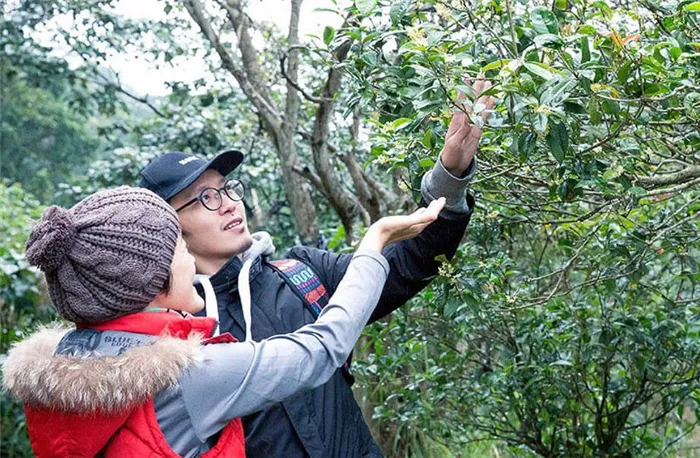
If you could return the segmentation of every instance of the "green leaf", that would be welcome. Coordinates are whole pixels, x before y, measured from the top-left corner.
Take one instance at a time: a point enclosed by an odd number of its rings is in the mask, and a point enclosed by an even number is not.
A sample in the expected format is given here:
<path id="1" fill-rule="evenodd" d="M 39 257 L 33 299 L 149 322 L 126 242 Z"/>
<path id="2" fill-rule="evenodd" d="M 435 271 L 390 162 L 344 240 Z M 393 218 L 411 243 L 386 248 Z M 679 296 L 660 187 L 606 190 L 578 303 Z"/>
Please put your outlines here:
<path id="1" fill-rule="evenodd" d="M 629 187 L 628 192 L 631 194 L 637 197 L 643 197 L 648 195 L 648 193 L 646 189 L 636 186 L 634 186 L 630 188 Z"/>
<path id="2" fill-rule="evenodd" d="M 613 15 L 612 9 L 610 7 L 605 1 L 597 1 L 592 4 L 592 5 L 596 7 L 600 8 L 601 11 L 606 19 L 611 19 Z"/>
<path id="3" fill-rule="evenodd" d="M 411 3 L 411 0 L 404 0 L 398 1 L 393 2 L 390 11 L 390 18 L 393 25 L 396 25 L 400 23 Z"/>
<path id="4" fill-rule="evenodd" d="M 694 2 L 692 3 L 687 5 L 682 9 L 686 12 L 700 12 L 700 2 Z"/>
<path id="5" fill-rule="evenodd" d="M 591 37 L 595 37 L 599 34 L 598 33 L 596 28 L 589 24 L 586 24 L 581 26 L 578 30 L 579 33 L 587 35 Z"/>
<path id="6" fill-rule="evenodd" d="M 531 16 L 532 28 L 536 31 L 538 35 L 550 33 L 551 34 L 558 34 L 558 22 L 556 16 L 548 8 L 537 7 L 532 11 Z"/>
<path id="7" fill-rule="evenodd" d="M 323 35 L 323 40 L 326 45 L 328 45 L 332 42 L 334 37 L 335 37 L 335 30 L 333 27 L 327 26 L 324 28 Z"/>
<path id="8" fill-rule="evenodd" d="M 482 66 L 481 72 L 484 73 L 490 70 L 493 70 L 502 67 L 506 65 L 511 61 L 509 60 L 500 59 L 489 63 L 483 67 Z"/>
<path id="9" fill-rule="evenodd" d="M 588 37 L 583 35 L 580 39 L 581 53 L 581 62 L 584 63 L 590 61 L 591 57 Z"/>
<path id="10" fill-rule="evenodd" d="M 408 126 L 408 125 L 412 120 L 409 118 L 401 118 L 397 119 L 392 122 L 392 126 L 394 130 L 400 130 Z"/>
<path id="11" fill-rule="evenodd" d="M 517 144 L 520 155 L 520 159 L 523 163 L 527 159 L 530 153 L 533 149 L 536 143 L 537 134 L 530 132 L 524 132 L 519 136 Z"/>
<path id="12" fill-rule="evenodd" d="M 627 83 L 631 69 L 632 61 L 628 59 L 619 69 L 617 75 L 617 80 L 619 84 L 623 85 Z"/>
<path id="13" fill-rule="evenodd" d="M 624 168 L 620 165 L 618 163 L 618 165 L 614 167 L 610 167 L 609 169 L 605 171 L 603 175 L 603 179 L 606 181 L 612 181 L 612 180 L 617 178 L 624 172 Z"/>
<path id="14" fill-rule="evenodd" d="M 604 100 L 602 103 L 602 111 L 607 114 L 617 115 L 620 111 L 620 106 L 618 102 L 611 100 Z"/>
<path id="15" fill-rule="evenodd" d="M 527 73 L 522 73 L 520 76 L 520 84 L 523 90 L 528 94 L 534 93 L 537 87 L 532 77 Z"/>
<path id="16" fill-rule="evenodd" d="M 452 318 L 463 303 L 457 298 L 452 297 L 445 303 L 444 310 L 444 315 L 448 318 Z"/>
<path id="17" fill-rule="evenodd" d="M 431 158 L 424 158 L 419 161 L 419 166 L 423 168 L 431 168 L 433 167 L 435 163 L 434 162 Z"/>
<path id="18" fill-rule="evenodd" d="M 558 36 L 550 33 L 546 33 L 538 36 L 534 39 L 534 43 L 539 47 L 545 47 L 555 49 L 559 49 L 564 45 L 564 41 Z"/>
<path id="19" fill-rule="evenodd" d="M 434 146 L 434 136 L 432 130 L 431 128 L 427 129 L 424 135 L 421 143 L 427 148 L 430 149 Z"/>
<path id="20" fill-rule="evenodd" d="M 563 102 L 564 106 L 564 110 L 569 113 L 576 114 L 586 114 L 587 112 L 585 107 L 577 103 L 566 101 Z"/>
<path id="21" fill-rule="evenodd" d="M 648 83 L 644 85 L 644 89 L 645 95 L 650 96 L 654 96 L 662 94 L 669 92 L 666 87 L 660 84 L 654 83 Z"/>
<path id="22" fill-rule="evenodd" d="M 378 58 L 376 53 L 368 51 L 368 52 L 363 53 L 361 57 L 364 62 L 371 66 L 373 66 L 377 64 Z"/>
<path id="23" fill-rule="evenodd" d="M 540 77 L 546 80 L 550 80 L 554 77 L 553 73 L 543 66 L 543 64 L 536 62 L 524 62 L 524 67 L 529 71 L 535 75 Z"/>
<path id="24" fill-rule="evenodd" d="M 546 141 L 554 157 L 559 163 L 563 162 L 566 152 L 568 149 L 568 132 L 564 123 L 555 122 L 550 124 L 550 129 L 546 137 Z"/>
<path id="25" fill-rule="evenodd" d="M 355 6 L 360 14 L 363 16 L 367 16 L 373 12 L 377 4 L 377 0 L 355 0 Z"/>
<path id="26" fill-rule="evenodd" d="M 469 100 L 475 100 L 476 98 L 476 94 L 471 86 L 461 84 L 457 84 L 459 85 L 456 85 L 456 89 L 460 92 Z"/>

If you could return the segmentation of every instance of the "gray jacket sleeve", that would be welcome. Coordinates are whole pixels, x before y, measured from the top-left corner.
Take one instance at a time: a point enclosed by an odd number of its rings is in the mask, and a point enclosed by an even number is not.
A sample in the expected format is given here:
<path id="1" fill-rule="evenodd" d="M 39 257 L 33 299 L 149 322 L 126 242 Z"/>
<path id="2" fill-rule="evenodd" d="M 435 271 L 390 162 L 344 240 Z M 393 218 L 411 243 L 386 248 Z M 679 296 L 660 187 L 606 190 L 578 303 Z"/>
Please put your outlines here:
<path id="1" fill-rule="evenodd" d="M 457 177 L 451 174 L 445 167 L 440 157 L 432 169 L 423 176 L 421 187 L 422 198 L 428 203 L 441 197 L 446 197 L 446 203 L 440 215 L 452 219 L 458 219 L 471 212 L 465 197 L 465 192 L 469 183 L 475 175 L 477 170 L 476 158 L 474 158 L 462 177 Z"/>
<path id="2" fill-rule="evenodd" d="M 311 389 L 326 383 L 347 358 L 380 297 L 389 269 L 387 261 L 378 253 L 364 249 L 355 254 L 346 274 L 316 322 L 305 326 L 293 333 L 271 337 L 260 342 L 217 344 L 203 347 L 205 359 L 201 364 L 189 369 L 180 380 L 181 395 L 195 433 L 202 442 L 222 429 L 231 419 L 253 413 L 305 389 Z"/>

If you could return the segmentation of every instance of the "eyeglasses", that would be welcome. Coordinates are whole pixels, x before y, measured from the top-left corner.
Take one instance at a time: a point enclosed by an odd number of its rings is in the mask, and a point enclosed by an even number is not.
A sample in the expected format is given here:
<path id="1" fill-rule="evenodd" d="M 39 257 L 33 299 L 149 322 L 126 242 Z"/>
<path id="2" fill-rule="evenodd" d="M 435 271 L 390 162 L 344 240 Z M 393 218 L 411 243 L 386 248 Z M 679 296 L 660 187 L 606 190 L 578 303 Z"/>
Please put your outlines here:
<path id="1" fill-rule="evenodd" d="M 244 186 L 239 180 L 227 180 L 222 188 L 209 187 L 202 190 L 197 197 L 189 201 L 175 210 L 176 212 L 180 211 L 196 202 L 200 202 L 208 211 L 216 211 L 221 207 L 223 198 L 222 196 L 222 192 L 230 199 L 233 201 L 241 201 L 244 197 Z"/>

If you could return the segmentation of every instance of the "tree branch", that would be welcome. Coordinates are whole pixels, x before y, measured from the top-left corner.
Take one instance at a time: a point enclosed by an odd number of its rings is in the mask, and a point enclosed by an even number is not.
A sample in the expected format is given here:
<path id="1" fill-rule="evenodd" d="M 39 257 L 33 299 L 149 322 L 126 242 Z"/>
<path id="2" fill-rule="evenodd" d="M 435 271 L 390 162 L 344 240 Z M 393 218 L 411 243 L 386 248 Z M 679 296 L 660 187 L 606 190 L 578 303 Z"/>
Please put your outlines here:
<path id="1" fill-rule="evenodd" d="M 137 96 L 131 93 L 119 85 L 115 85 L 110 83 L 117 91 L 121 93 L 135 101 L 139 102 L 145 105 L 150 109 L 157 115 L 163 118 L 168 119 L 169 117 L 162 112 L 154 105 L 148 100 L 148 96 L 142 97 Z"/>
<path id="2" fill-rule="evenodd" d="M 648 191 L 647 195 L 652 196 L 664 194 L 671 194 L 679 192 L 684 190 L 697 184 L 700 184 L 700 177 L 699 177 L 692 180 L 682 184 L 668 188 L 652 190 L 653 191 Z"/>
<path id="3" fill-rule="evenodd" d="M 359 202 L 367 212 L 368 219 L 362 222 L 367 226 L 372 222 L 376 221 L 381 218 L 381 214 L 380 203 L 373 197 L 367 184 L 361 172 L 361 168 L 357 162 L 353 152 L 349 152 L 340 156 L 340 159 L 346 166 L 352 179 L 353 183 Z"/>
<path id="4" fill-rule="evenodd" d="M 241 67 L 213 29 L 210 21 L 203 11 L 202 5 L 199 0 L 184 0 L 183 3 L 189 14 L 198 26 L 205 37 L 218 54 L 222 62 L 223 67 L 234 76 L 239 85 L 248 98 L 258 110 L 268 125 L 274 130 L 279 130 L 281 122 L 281 116 L 273 105 L 268 101 L 264 95 L 259 92 L 249 79 L 245 69 Z"/>
<path id="5" fill-rule="evenodd" d="M 313 103 L 320 103 L 331 100 L 323 98 L 314 96 L 308 93 L 294 80 L 287 74 L 286 67 L 286 63 L 289 55 L 285 52 L 280 58 L 280 65 L 281 73 L 289 85 L 300 93 L 304 98 Z"/>
<path id="6" fill-rule="evenodd" d="M 288 69 L 289 79 L 296 81 L 298 77 L 299 57 L 299 25 L 301 4 L 302 0 L 292 0 L 288 35 L 287 40 L 290 46 L 290 50 L 288 51 L 289 65 Z M 286 100 L 284 125 L 285 133 L 292 143 L 298 125 L 298 121 L 300 102 L 298 93 L 289 82 L 286 89 Z"/>
<path id="7" fill-rule="evenodd" d="M 258 52 L 253 43 L 250 33 L 250 20 L 243 10 L 240 0 L 217 0 L 220 5 L 224 8 L 236 34 L 238 41 L 238 48 L 241 54 L 242 63 L 248 78 L 251 83 L 270 106 L 274 104 L 267 84 L 269 80 L 261 68 L 258 57 Z"/>
<path id="8" fill-rule="evenodd" d="M 305 178 L 322 194 L 328 199 L 330 199 L 325 191 L 323 184 L 319 176 L 314 173 L 308 166 L 303 166 L 295 165 L 293 167 L 293 171 L 301 176 Z"/>
<path id="9" fill-rule="evenodd" d="M 677 172 L 645 177 L 638 177 L 636 181 L 646 188 L 653 188 L 655 187 L 683 183 L 696 178 L 700 177 L 700 166 L 690 166 Z"/>

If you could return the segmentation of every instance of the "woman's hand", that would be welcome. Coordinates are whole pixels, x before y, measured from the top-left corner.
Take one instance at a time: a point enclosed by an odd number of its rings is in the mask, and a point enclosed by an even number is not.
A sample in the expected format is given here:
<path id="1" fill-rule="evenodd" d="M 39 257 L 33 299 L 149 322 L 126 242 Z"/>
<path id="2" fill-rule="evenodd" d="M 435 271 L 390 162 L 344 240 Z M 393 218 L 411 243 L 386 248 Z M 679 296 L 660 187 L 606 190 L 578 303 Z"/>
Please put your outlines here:
<path id="1" fill-rule="evenodd" d="M 381 252 L 385 246 L 391 243 L 415 237 L 419 234 L 431 223 L 437 219 L 440 212 L 445 204 L 445 198 L 440 198 L 431 202 L 427 208 L 421 208 L 409 215 L 401 215 L 384 217 L 372 224 L 360 243 L 357 249 L 369 249 Z"/>

